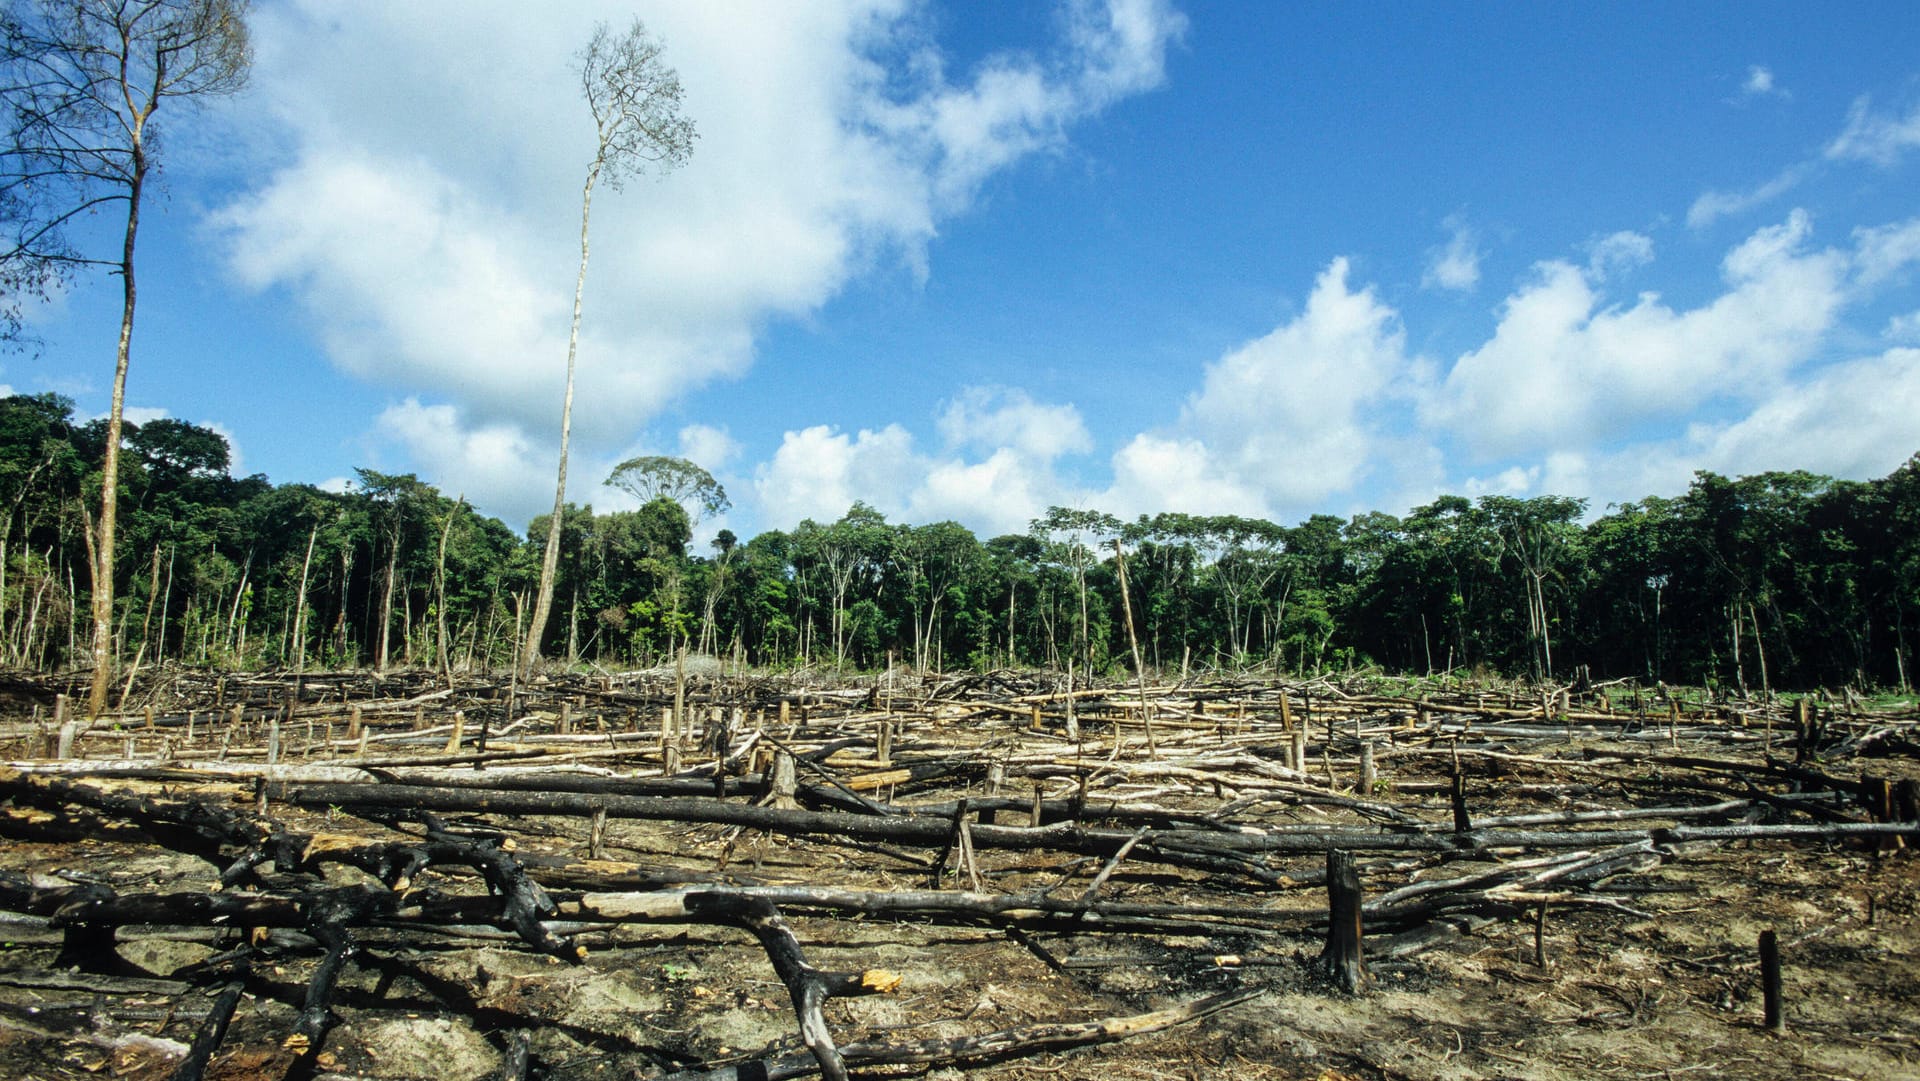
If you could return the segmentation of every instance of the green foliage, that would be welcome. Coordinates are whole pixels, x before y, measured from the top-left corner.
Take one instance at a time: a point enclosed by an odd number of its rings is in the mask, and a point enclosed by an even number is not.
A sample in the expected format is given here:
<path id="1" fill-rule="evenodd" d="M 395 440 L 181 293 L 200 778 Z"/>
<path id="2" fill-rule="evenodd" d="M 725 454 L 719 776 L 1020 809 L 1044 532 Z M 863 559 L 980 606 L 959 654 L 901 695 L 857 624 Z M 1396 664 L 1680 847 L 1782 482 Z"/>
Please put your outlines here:
<path id="1" fill-rule="evenodd" d="M 687 502 L 663 491 L 632 512 L 565 507 L 549 654 L 607 665 L 656 664 L 682 645 L 768 667 L 827 662 L 856 668 L 1045 665 L 1095 674 L 1124 672 L 1129 649 L 1114 544 L 1124 547 L 1134 627 L 1146 665 L 1169 675 L 1211 665 L 1308 674 L 1368 667 L 1445 679 L 1453 674 L 1629 677 L 1730 688 L 1910 687 L 1920 588 L 1920 456 L 1883 479 L 1857 483 L 1792 472 L 1733 478 L 1701 473 L 1683 496 L 1617 505 L 1588 522 L 1578 499 L 1443 496 L 1405 515 L 1315 516 L 1291 528 L 1244 517 L 1159 514 L 1124 523 L 1099 512 L 1054 507 L 1024 534 L 980 540 L 958 523 L 902 524 L 858 503 L 837 520 L 741 539 L 723 531 L 698 550 Z M 170 420 L 128 429 L 115 631 L 121 657 L 215 665 L 351 665 L 377 660 L 384 639 L 391 663 L 483 667 L 509 664 L 548 532 L 544 516 L 523 537 L 414 477 L 363 470 L 344 494 L 227 475 L 228 450 L 217 432 Z M 84 503 L 102 451 L 98 426 L 74 423 L 71 402 L 48 395 L 0 398 L 0 662 L 46 667 L 66 663 L 86 627 Z"/>

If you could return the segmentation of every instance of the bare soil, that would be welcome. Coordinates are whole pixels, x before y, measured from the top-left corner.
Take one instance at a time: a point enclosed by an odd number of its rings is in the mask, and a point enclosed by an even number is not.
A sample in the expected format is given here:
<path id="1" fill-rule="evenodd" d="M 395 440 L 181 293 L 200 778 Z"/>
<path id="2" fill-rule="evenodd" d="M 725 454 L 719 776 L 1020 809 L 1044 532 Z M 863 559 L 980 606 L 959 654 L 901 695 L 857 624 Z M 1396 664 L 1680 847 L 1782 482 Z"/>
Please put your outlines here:
<path id="1" fill-rule="evenodd" d="M 1242 988 L 1265 993 L 1203 1019 L 1101 1045 L 918 1065 L 856 1067 L 854 1077 L 1073 1079 L 1864 1078 L 1920 1078 L 1920 876 L 1913 851 L 1880 836 L 1685 840 L 1652 833 L 1647 857 L 1592 882 L 1511 882 L 1526 863 L 1580 849 L 1516 846 L 1359 853 L 1365 897 L 1485 873 L 1495 888 L 1453 887 L 1432 917 L 1368 939 L 1370 984 L 1349 996 L 1320 974 L 1327 901 L 1319 854 L 1262 856 L 1276 880 L 1171 865 L 1138 855 L 1118 860 L 1047 849 L 976 848 L 944 856 L 943 890 L 1081 898 L 1104 870 L 1095 899 L 1237 913 L 1208 928 L 1032 930 L 790 908 L 786 913 L 813 967 L 897 974 L 893 993 L 829 1000 L 824 1013 L 837 1041 L 918 1041 L 1144 1014 Z M 1039 732 L 1011 696 L 920 687 L 900 699 L 812 698 L 810 729 L 776 728 L 772 697 L 746 701 L 739 731 L 777 732 L 794 750 L 817 749 L 851 733 L 870 740 L 821 757 L 822 772 L 901 809 L 994 794 L 1076 800 L 1089 827 L 1122 806 L 1215 816 L 1217 828 L 1251 834 L 1339 828 L 1416 832 L 1381 819 L 1376 803 L 1445 831 L 1456 751 L 1474 817 L 1743 804 L 1724 814 L 1516 828 L 1659 830 L 1691 821 L 1759 825 L 1870 821 L 1852 789 L 1823 795 L 1808 777 L 1916 779 L 1912 712 L 1844 714 L 1797 755 L 1791 711 L 1700 709 L 1678 721 L 1649 699 L 1645 714 L 1563 720 L 1504 711 L 1442 713 L 1345 688 L 1241 684 L 1157 690 L 1151 748 L 1139 702 L 1125 687 L 1075 705 L 1082 742 L 1063 739 L 1065 699 L 1048 699 Z M 644 1078 L 767 1060 L 800 1049 L 794 1007 L 761 946 L 739 928 L 628 921 L 568 929 L 587 952 L 577 965 L 539 954 L 503 926 L 367 925 L 330 1001 L 333 1022 L 319 1047 L 288 1046 L 322 948 L 301 930 L 177 924 L 118 927 L 113 965 L 63 968 L 60 920 L 0 909 L 0 1078 L 169 1078 L 222 985 L 237 978 L 247 989 L 207 1078 L 489 1078 L 511 1073 L 506 1052 L 524 1035 L 531 1078 Z M 775 833 L 713 823 L 612 819 L 591 862 L 592 824 L 582 816 L 457 816 L 455 826 L 512 837 L 515 856 L 624 874 L 885 892 L 925 890 L 936 853 L 827 835 Z M 95 787 L 259 815 L 258 775 L 367 760 L 344 740 L 345 700 L 300 708 L 338 729 L 330 742 L 292 717 L 282 726 L 287 752 L 270 768 L 254 726 L 164 738 L 132 717 L 79 738 L 74 760 L 54 762 L 43 696 L 23 695 L 0 751 L 17 770 Z M 557 702 L 576 700 L 569 731 L 603 736 L 652 725 L 657 712 L 558 688 L 515 730 L 494 739 L 483 771 L 440 751 L 453 699 L 395 713 L 392 748 L 420 759 L 388 773 L 661 777 L 661 742 L 562 743 Z M 0 871 L 47 888 L 94 882 L 122 896 L 209 892 L 219 869 L 111 816 L 52 813 L 17 800 L 0 808 Z M 299 833 L 409 842 L 419 826 L 270 798 L 262 820 Z M 1764 1028 L 1756 939 L 1777 931 L 1784 968 L 1785 1032 Z M 924 784 L 863 785 L 904 764 L 968 758 L 1001 764 Z M 1299 798 L 1287 758 L 1288 722 L 1314 731 L 1305 771 L 1322 793 L 1368 806 Z M 434 867 L 412 886 L 454 894 L 486 892 L 472 871 Z M 1369 793 L 1355 789 L 1361 742 L 1375 743 L 1380 778 Z M 134 763 L 237 771 L 132 777 Z M 327 863 L 322 885 L 366 883 L 365 872 Z M 301 885 L 279 867 L 263 880 L 268 891 Z M 886 761 L 873 738 L 881 724 L 894 728 Z M 705 777 L 692 741 L 678 765 Z"/>

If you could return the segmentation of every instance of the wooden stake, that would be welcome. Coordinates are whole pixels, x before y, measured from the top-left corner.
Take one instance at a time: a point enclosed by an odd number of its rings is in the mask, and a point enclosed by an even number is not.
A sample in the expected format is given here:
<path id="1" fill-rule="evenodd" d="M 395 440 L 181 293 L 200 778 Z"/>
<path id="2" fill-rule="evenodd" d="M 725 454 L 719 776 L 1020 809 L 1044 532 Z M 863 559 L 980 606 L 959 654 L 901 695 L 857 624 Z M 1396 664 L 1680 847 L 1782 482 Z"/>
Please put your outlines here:
<path id="1" fill-rule="evenodd" d="M 1360 795 L 1364 798 L 1370 798 L 1377 784 L 1375 745 L 1371 740 L 1362 743 L 1360 763 Z"/>
<path id="2" fill-rule="evenodd" d="M 1450 793 L 1454 823 L 1454 832 L 1463 834 L 1471 831 L 1471 823 L 1465 797 L 1464 774 L 1456 768 L 1451 776 Z"/>
<path id="3" fill-rule="evenodd" d="M 604 842 L 607 822 L 607 813 L 604 807 L 594 809 L 590 824 L 589 839 L 589 858 L 602 861 L 606 858 Z"/>
<path id="4" fill-rule="evenodd" d="M 455 711 L 452 728 L 444 749 L 446 753 L 454 753 L 458 751 L 464 735 L 464 711 Z"/>

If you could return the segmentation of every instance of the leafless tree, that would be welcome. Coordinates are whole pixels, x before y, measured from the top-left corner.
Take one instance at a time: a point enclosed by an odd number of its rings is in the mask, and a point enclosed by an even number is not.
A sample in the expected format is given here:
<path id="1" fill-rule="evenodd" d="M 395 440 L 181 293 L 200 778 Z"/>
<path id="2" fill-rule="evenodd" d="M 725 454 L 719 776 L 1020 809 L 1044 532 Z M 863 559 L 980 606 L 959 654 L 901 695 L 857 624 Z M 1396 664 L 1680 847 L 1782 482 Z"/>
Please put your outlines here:
<path id="1" fill-rule="evenodd" d="M 540 656 L 540 645 L 550 613 L 563 521 L 578 334 L 589 251 L 590 220 L 593 190 L 602 177 L 617 191 L 626 179 L 651 167 L 667 170 L 683 164 L 690 157 L 696 134 L 693 123 L 680 114 L 683 92 L 677 72 L 662 61 L 662 46 L 637 18 L 625 32 L 617 35 L 602 23 L 577 58 L 582 90 L 597 127 L 596 151 L 589 163 L 582 195 L 580 257 L 568 346 L 555 503 L 544 551 L 539 586 L 523 653 L 523 666 L 530 667 Z"/>

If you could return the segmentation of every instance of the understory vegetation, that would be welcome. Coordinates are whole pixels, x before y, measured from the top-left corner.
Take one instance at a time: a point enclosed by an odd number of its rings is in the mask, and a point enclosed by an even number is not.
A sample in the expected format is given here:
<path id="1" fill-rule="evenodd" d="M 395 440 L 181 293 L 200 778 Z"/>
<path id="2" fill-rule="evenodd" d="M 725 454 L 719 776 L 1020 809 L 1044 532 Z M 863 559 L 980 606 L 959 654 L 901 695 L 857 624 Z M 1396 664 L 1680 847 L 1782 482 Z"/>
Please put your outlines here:
<path id="1" fill-rule="evenodd" d="M 982 539 L 957 523 L 898 524 L 860 503 L 834 522 L 805 521 L 743 541 L 724 529 L 696 551 L 687 506 L 664 494 L 632 512 L 567 506 L 560 534 L 559 575 L 542 655 L 612 668 L 655 664 L 684 648 L 758 666 L 974 668 L 1046 666 L 1105 676 L 1142 668 L 1168 676 L 1217 666 L 1308 673 L 1370 665 L 1419 674 L 1478 672 L 1548 679 L 1631 677 L 1759 691 L 1827 685 L 1909 687 L 1912 659 L 1906 618 L 1920 611 L 1920 455 L 1885 478 L 1858 483 L 1793 471 L 1732 478 L 1701 472 L 1684 495 L 1611 506 L 1595 519 L 1582 499 L 1444 496 L 1405 515 L 1314 516 L 1292 527 L 1244 517 L 1162 514 L 1125 521 L 1094 511 L 1054 508 L 1025 533 Z M 166 662 L 231 667 L 427 666 L 444 671 L 513 665 L 548 534 L 544 515 L 522 535 L 415 477 L 363 470 L 344 493 L 229 474 L 230 449 L 218 432 L 174 419 L 125 426 L 120 478 L 113 649 L 122 667 Z M 91 632 L 89 572 L 105 447 L 105 421 L 76 421 L 71 401 L 52 394 L 0 398 L 0 663 L 53 671 L 83 662 Z"/>

